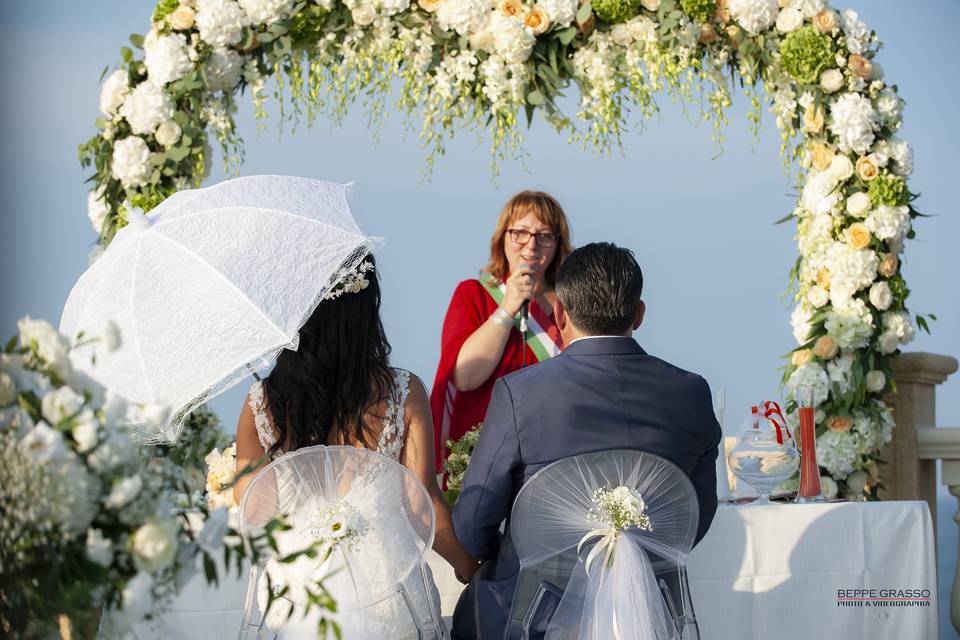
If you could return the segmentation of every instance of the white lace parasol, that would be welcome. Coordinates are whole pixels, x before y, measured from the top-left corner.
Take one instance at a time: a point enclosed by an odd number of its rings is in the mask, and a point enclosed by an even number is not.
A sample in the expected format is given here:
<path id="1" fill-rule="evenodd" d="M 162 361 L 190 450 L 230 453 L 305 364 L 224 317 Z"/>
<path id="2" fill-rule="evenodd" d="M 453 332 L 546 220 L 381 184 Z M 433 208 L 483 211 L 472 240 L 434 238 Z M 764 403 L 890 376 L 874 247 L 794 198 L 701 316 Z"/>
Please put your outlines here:
<path id="1" fill-rule="evenodd" d="M 115 353 L 97 348 L 95 367 L 91 361 L 91 346 L 74 350 L 74 365 L 133 403 L 169 405 L 172 417 L 163 425 L 133 424 L 144 441 L 174 440 L 189 412 L 254 371 L 271 363 L 282 349 L 297 349 L 298 331 L 336 280 L 341 269 L 354 268 L 377 243 L 359 228 L 350 209 L 351 185 L 286 176 L 253 176 L 234 179 L 206 188 L 175 193 L 147 215 L 131 211 L 129 225 L 120 231 L 102 256 L 83 274 L 69 295 L 59 327 L 65 335 L 94 334 L 110 319 L 117 323 L 123 343 Z"/>

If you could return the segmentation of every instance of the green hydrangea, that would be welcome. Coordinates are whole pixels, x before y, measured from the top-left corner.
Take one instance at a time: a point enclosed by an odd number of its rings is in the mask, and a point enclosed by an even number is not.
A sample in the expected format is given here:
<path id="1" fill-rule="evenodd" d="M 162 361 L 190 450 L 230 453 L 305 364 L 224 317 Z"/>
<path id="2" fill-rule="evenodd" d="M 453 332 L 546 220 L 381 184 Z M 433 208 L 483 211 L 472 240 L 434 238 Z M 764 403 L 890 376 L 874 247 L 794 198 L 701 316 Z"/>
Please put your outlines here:
<path id="1" fill-rule="evenodd" d="M 622 23 L 637 15 L 640 5 L 640 0 L 593 0 L 592 5 L 595 15 L 601 20 L 611 24 Z"/>
<path id="2" fill-rule="evenodd" d="M 781 65 L 799 84 L 814 84 L 818 82 L 821 72 L 835 65 L 835 55 L 832 41 L 827 35 L 821 34 L 816 27 L 809 25 L 788 34 L 780 43 Z"/>
<path id="3" fill-rule="evenodd" d="M 311 43 L 316 42 L 320 39 L 324 32 L 324 26 L 330 11 L 316 5 L 309 5 L 297 13 L 292 17 L 289 29 L 289 33 L 294 43 L 298 44 L 306 42 Z"/>
<path id="4" fill-rule="evenodd" d="M 159 0 L 154 10 L 152 18 L 152 22 L 156 23 L 161 21 L 167 16 L 175 11 L 180 6 L 180 0 Z"/>
<path id="5" fill-rule="evenodd" d="M 909 194 L 904 180 L 900 177 L 887 174 L 881 174 L 869 183 L 868 192 L 873 208 L 881 205 L 894 206 L 904 204 L 908 201 Z"/>
<path id="6" fill-rule="evenodd" d="M 132 207 L 143 209 L 142 210 L 147 213 L 157 206 L 176 190 L 172 189 L 156 188 L 156 190 L 150 189 L 146 189 L 132 193 L 128 199 Z"/>
<path id="7" fill-rule="evenodd" d="M 716 12 L 716 4 L 715 0 L 681 0 L 681 6 L 684 12 L 692 19 L 696 22 L 701 24 L 710 22 Z"/>

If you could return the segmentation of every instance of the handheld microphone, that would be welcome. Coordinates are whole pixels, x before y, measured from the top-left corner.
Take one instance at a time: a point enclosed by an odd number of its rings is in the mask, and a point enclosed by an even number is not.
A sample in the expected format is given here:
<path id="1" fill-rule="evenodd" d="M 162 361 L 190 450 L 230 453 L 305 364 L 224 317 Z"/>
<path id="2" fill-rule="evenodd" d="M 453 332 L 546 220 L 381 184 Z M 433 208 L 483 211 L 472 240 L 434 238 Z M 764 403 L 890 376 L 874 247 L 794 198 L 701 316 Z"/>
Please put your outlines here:
<path id="1" fill-rule="evenodd" d="M 525 336 L 527 331 L 529 316 L 529 300 L 524 300 L 521 305 L 520 310 L 520 331 L 523 336 Z M 519 267 L 529 269 L 530 265 L 523 263 Z"/>

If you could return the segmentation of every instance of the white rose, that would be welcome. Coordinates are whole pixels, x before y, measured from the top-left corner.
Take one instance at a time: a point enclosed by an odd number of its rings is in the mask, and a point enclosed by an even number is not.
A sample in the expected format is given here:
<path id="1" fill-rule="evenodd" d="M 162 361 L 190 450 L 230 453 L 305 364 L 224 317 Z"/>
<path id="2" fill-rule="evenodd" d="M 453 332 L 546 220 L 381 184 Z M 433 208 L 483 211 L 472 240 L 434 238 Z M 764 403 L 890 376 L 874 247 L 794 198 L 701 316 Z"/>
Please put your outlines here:
<path id="1" fill-rule="evenodd" d="M 796 9 L 788 7 L 780 11 L 776 21 L 776 26 L 777 30 L 783 33 L 789 33 L 799 28 L 804 23 L 804 18 L 801 12 Z"/>
<path id="2" fill-rule="evenodd" d="M 139 84 L 127 98 L 120 109 L 120 113 L 128 122 L 134 134 L 152 134 L 161 123 L 172 118 L 174 114 L 174 105 L 170 98 L 160 85 L 147 81 Z"/>
<path id="3" fill-rule="evenodd" d="M 827 304 L 829 300 L 829 295 L 826 290 L 816 284 L 808 290 L 806 296 L 807 301 L 815 308 L 819 308 Z"/>
<path id="4" fill-rule="evenodd" d="M 35 463 L 42 463 L 62 459 L 66 452 L 66 448 L 61 434 L 42 421 L 38 421 L 34 426 L 19 442 L 18 446 L 23 454 Z"/>
<path id="5" fill-rule="evenodd" d="M 627 21 L 626 26 L 634 40 L 641 42 L 655 43 L 658 39 L 656 23 L 644 16 L 636 16 Z"/>
<path id="6" fill-rule="evenodd" d="M 354 23 L 361 26 L 367 26 L 373 23 L 376 18 L 376 12 L 372 4 L 363 3 L 352 8 L 351 11 Z"/>
<path id="7" fill-rule="evenodd" d="M 166 148 L 171 147 L 177 143 L 181 137 L 182 131 L 180 127 L 173 119 L 166 121 L 158 127 L 154 136 L 157 142 Z"/>
<path id="8" fill-rule="evenodd" d="M 84 399 L 69 386 L 62 386 L 57 389 L 49 392 L 42 398 L 41 405 L 41 412 L 44 418 L 50 423 L 55 425 L 78 412 L 83 405 Z"/>
<path id="9" fill-rule="evenodd" d="M 380 0 L 380 8 L 383 15 L 392 16 L 409 8 L 410 4 L 410 0 Z"/>
<path id="10" fill-rule="evenodd" d="M 56 372 L 64 381 L 72 375 L 72 368 L 69 358 L 69 342 L 45 320 L 35 320 L 25 315 L 17 324 L 21 345 L 28 348 L 35 349 L 38 356 Z"/>
<path id="11" fill-rule="evenodd" d="M 108 77 L 101 88 L 100 101 L 100 107 L 101 111 L 108 119 L 112 119 L 117 115 L 117 111 L 123 103 L 130 91 L 128 80 L 128 72 L 124 69 L 117 69 Z"/>
<path id="12" fill-rule="evenodd" d="M 149 164 L 150 152 L 146 142 L 138 136 L 131 136 L 118 141 L 114 146 L 111 165 L 111 176 L 120 181 L 124 188 L 137 187 L 147 184 L 151 171 Z"/>
<path id="13" fill-rule="evenodd" d="M 103 537 L 101 529 L 87 529 L 85 549 L 87 557 L 93 562 L 105 568 L 111 566 L 113 559 L 113 554 L 111 541 Z"/>
<path id="14" fill-rule="evenodd" d="M 625 46 L 633 42 L 634 39 L 626 25 L 622 24 L 617 24 L 612 27 L 610 33 L 611 37 L 616 44 L 623 46 Z"/>
<path id="15" fill-rule="evenodd" d="M 871 205 L 870 197 L 864 192 L 856 192 L 847 199 L 846 206 L 847 213 L 854 217 L 860 218 L 864 218 L 869 210 Z"/>
<path id="16" fill-rule="evenodd" d="M 830 69 L 823 72 L 820 77 L 820 87 L 827 93 L 834 93 L 843 87 L 844 83 L 844 77 L 842 72 L 837 69 Z"/>
<path id="17" fill-rule="evenodd" d="M 656 12 L 659 8 L 661 4 L 661 0 L 641 0 L 641 5 L 646 9 L 652 12 Z"/>
<path id="18" fill-rule="evenodd" d="M 91 190 L 88 194 L 87 206 L 88 210 L 88 217 L 95 232 L 100 235 L 105 220 L 109 213 L 109 208 L 103 198 L 105 189 L 103 185 L 94 190 Z"/>
<path id="19" fill-rule="evenodd" d="M 155 30 L 151 30 L 144 39 L 143 45 L 144 53 L 144 63 L 148 72 L 148 77 L 151 82 L 160 86 L 179 80 L 192 70 L 193 64 L 189 55 L 186 37 L 182 34 L 160 35 Z"/>
<path id="20" fill-rule="evenodd" d="M 892 293 L 888 284 L 886 281 L 878 281 L 873 284 L 869 291 L 869 300 L 874 307 L 881 311 L 887 310 L 892 302 Z"/>
<path id="21" fill-rule="evenodd" d="M 876 393 L 880 392 L 886 387 L 886 378 L 884 372 L 877 370 L 870 370 L 866 376 L 866 387 L 868 391 Z"/>
<path id="22" fill-rule="evenodd" d="M 139 571 L 143 571 L 153 574 L 171 565 L 176 556 L 178 528 L 176 522 L 168 518 L 151 520 L 140 527 L 134 534 L 132 538 L 132 552 L 134 564 Z"/>
<path id="23" fill-rule="evenodd" d="M 122 508 L 134 500 L 141 490 L 143 482 L 139 475 L 132 475 L 122 480 L 113 486 L 104 503 L 107 508 L 117 510 Z"/>
<path id="24" fill-rule="evenodd" d="M 77 450 L 82 453 L 92 450 L 98 442 L 100 425 L 92 411 L 86 408 L 77 416 L 75 425 L 70 429 L 74 439 L 77 443 Z"/>
<path id="25" fill-rule="evenodd" d="M 878 339 L 877 350 L 883 354 L 890 354 L 897 350 L 899 343 L 899 339 L 896 334 L 889 332 L 883 332 Z"/>
<path id="26" fill-rule="evenodd" d="M 843 182 L 853 176 L 855 170 L 855 166 L 848 156 L 841 154 L 836 154 L 832 159 L 831 164 L 828 171 L 833 178 L 838 182 Z"/>

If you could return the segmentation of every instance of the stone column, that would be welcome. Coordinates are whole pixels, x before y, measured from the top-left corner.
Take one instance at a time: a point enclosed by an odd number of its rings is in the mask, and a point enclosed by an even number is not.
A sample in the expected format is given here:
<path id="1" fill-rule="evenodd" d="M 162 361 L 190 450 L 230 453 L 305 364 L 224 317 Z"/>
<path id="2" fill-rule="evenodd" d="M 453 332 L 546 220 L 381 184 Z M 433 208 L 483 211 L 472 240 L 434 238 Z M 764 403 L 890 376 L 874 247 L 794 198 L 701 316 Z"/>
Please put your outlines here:
<path id="1" fill-rule="evenodd" d="M 936 460 L 922 459 L 919 454 L 917 435 L 919 429 L 935 427 L 935 387 L 944 382 L 949 375 L 957 371 L 958 363 L 954 357 L 921 352 L 901 354 L 894 364 L 897 391 L 884 399 L 892 409 L 896 424 L 891 441 L 879 456 L 886 461 L 880 468 L 881 480 L 886 488 L 879 493 L 882 499 L 921 499 L 928 502 L 934 523 L 936 523 Z"/>

